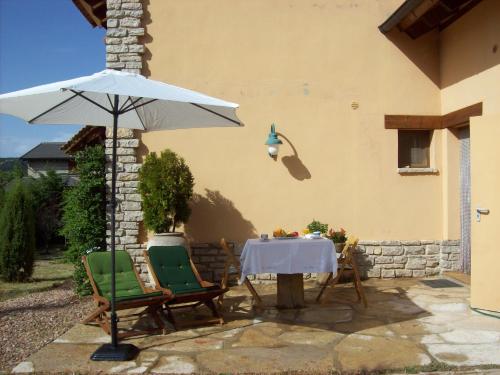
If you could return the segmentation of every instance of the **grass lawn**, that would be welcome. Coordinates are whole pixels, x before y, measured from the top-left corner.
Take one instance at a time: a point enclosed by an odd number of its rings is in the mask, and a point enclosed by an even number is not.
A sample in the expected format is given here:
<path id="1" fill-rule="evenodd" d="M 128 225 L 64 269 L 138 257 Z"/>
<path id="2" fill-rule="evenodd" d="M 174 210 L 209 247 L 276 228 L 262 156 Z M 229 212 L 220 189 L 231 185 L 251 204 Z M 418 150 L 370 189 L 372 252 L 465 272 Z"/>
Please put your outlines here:
<path id="1" fill-rule="evenodd" d="M 58 248 L 51 248 L 47 254 L 36 255 L 34 270 L 31 282 L 15 283 L 0 281 L 0 302 L 5 300 L 36 292 L 45 291 L 60 285 L 66 280 L 72 278 L 73 269 L 73 265 L 64 261 L 62 250 Z"/>

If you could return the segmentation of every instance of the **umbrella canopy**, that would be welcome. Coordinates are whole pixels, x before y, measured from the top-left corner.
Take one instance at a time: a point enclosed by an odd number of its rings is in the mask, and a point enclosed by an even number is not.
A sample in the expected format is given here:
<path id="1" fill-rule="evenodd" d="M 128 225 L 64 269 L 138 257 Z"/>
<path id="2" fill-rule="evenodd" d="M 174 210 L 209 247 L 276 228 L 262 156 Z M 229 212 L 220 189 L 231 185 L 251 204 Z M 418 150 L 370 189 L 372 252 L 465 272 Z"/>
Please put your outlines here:
<path id="1" fill-rule="evenodd" d="M 113 126 L 113 112 L 114 96 L 118 95 L 120 118 L 119 127 L 151 131 L 156 130 L 220 126 L 237 126 L 241 124 L 235 113 L 237 104 L 215 98 L 193 91 L 146 78 L 137 74 L 112 70 L 105 70 L 89 76 L 48 84 L 0 95 L 0 112 L 19 117 L 32 124 L 84 124 L 100 126 Z"/>
<path id="2" fill-rule="evenodd" d="M 95 360 L 131 360 L 139 350 L 132 344 L 124 344 L 118 345 L 115 288 L 115 232 L 117 127 L 147 131 L 186 128 L 241 125 L 235 113 L 238 104 L 228 102 L 193 91 L 160 82 L 147 79 L 141 75 L 111 70 L 105 70 L 94 75 L 38 86 L 28 89 L 0 95 L 0 112 L 22 118 L 30 124 L 81 124 L 113 127 L 112 157 L 111 216 L 111 339 L 111 345 L 103 345 L 90 357 Z"/>

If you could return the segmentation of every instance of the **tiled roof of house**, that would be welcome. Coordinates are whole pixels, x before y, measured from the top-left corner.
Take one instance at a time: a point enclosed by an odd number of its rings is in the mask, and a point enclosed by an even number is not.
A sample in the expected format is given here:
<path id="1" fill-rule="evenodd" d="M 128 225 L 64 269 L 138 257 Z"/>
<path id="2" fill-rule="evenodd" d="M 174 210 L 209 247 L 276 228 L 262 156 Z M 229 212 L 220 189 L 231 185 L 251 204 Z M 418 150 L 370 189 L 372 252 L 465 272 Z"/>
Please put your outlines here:
<path id="1" fill-rule="evenodd" d="M 19 158 L 25 160 L 34 159 L 71 159 L 72 157 L 60 149 L 64 144 L 64 142 L 43 142 L 36 146 L 32 149 Z"/>

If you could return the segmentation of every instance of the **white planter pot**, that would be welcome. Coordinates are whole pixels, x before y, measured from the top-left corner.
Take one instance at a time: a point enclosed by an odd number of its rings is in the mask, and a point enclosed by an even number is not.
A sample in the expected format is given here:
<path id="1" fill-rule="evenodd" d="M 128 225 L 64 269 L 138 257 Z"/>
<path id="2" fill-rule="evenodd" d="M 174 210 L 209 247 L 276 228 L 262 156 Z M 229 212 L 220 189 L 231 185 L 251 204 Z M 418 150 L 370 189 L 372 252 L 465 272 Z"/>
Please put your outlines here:
<path id="1" fill-rule="evenodd" d="M 147 249 L 153 246 L 183 246 L 187 248 L 190 256 L 191 252 L 183 233 L 181 232 L 174 232 L 172 233 L 155 233 L 152 238 L 150 238 L 147 244 Z M 148 264 L 147 269 L 148 267 L 149 283 L 154 287 L 155 286 L 155 282 L 152 276 L 152 272 Z"/>
<path id="2" fill-rule="evenodd" d="M 148 249 L 153 246 L 183 246 L 187 248 L 187 242 L 184 236 L 184 233 L 180 232 L 175 232 L 171 233 L 160 233 L 154 234 L 152 238 L 148 240 L 147 247 Z"/>

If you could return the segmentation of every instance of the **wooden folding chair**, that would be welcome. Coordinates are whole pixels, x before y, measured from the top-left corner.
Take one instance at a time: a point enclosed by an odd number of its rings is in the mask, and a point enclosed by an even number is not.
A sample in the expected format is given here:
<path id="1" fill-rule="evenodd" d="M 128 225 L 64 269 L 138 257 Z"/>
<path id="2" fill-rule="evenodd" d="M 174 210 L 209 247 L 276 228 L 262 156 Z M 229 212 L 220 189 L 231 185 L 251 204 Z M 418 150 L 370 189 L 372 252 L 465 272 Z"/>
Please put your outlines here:
<path id="1" fill-rule="evenodd" d="M 146 307 L 142 312 L 134 314 L 120 315 L 120 318 L 128 318 L 147 314 L 152 317 L 158 328 L 140 330 L 135 329 L 117 333 L 119 338 L 155 333 L 166 333 L 165 325 L 161 319 L 163 303 L 173 298 L 169 295 L 145 287 L 136 270 L 129 254 L 125 251 L 116 251 L 115 256 L 116 273 L 115 292 L 115 307 L 116 311 Z M 109 313 L 111 309 L 110 295 L 111 291 L 111 252 L 97 252 L 81 257 L 93 290 L 93 299 L 98 307 L 82 321 L 85 325 L 91 322 L 97 322 L 108 335 L 111 330 Z"/>
<path id="2" fill-rule="evenodd" d="M 239 261 L 236 257 L 233 252 L 228 245 L 223 237 L 220 242 L 221 247 L 226 255 L 226 261 L 225 263 L 223 277 L 221 281 L 221 287 L 226 288 L 228 284 L 229 278 L 231 274 L 237 274 L 238 279 L 241 274 L 241 266 Z M 262 301 L 260 297 L 257 293 L 250 281 L 246 276 L 244 282 L 244 283 L 254 298 L 255 302 L 260 305 Z M 222 294 L 218 300 L 218 305 L 222 306 L 224 296 Z"/>
<path id="3" fill-rule="evenodd" d="M 224 320 L 213 300 L 225 293 L 227 289 L 216 284 L 203 280 L 199 274 L 188 253 L 187 249 L 183 246 L 153 246 L 143 253 L 155 283 L 155 289 L 164 293 L 172 295 L 171 299 L 165 302 L 164 306 L 167 313 L 167 319 L 171 322 L 176 330 L 185 326 L 191 326 L 212 323 L 224 324 Z M 213 317 L 211 318 L 178 322 L 173 313 L 173 309 L 192 307 L 194 308 L 202 304 L 206 305 L 211 310 Z"/>
<path id="4" fill-rule="evenodd" d="M 358 243 L 358 239 L 354 237 L 349 237 L 338 259 L 338 270 L 337 275 L 333 280 L 333 273 L 329 273 L 329 274 L 318 295 L 315 301 L 319 302 L 325 290 L 330 284 L 333 288 L 337 284 L 346 269 L 346 266 L 353 270 L 353 282 L 358 298 L 358 302 L 362 301 L 366 309 L 367 306 L 367 302 L 361 281 L 359 271 L 354 252 Z"/>

